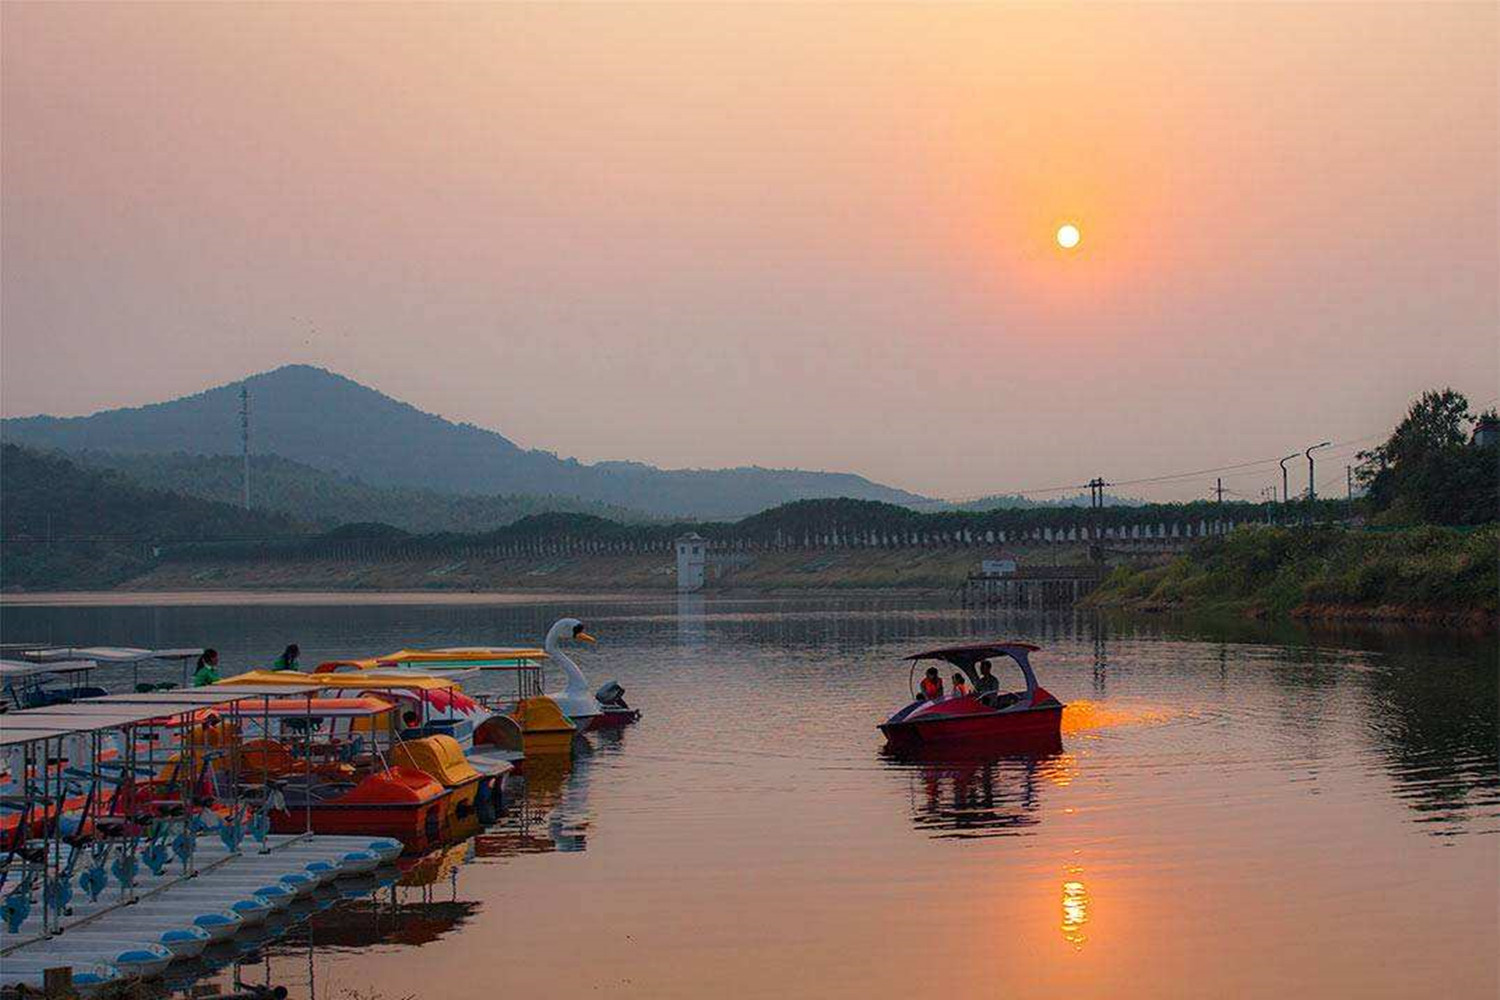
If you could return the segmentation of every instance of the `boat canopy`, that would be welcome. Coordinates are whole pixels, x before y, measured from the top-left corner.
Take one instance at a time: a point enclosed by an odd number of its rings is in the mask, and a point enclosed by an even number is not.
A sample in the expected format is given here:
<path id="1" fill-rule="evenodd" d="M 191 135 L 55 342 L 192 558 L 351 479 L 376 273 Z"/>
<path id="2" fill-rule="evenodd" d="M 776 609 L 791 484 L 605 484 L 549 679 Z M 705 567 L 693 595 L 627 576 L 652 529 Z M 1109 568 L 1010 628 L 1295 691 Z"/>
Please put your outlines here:
<path id="1" fill-rule="evenodd" d="M 958 668 L 968 677 L 971 684 L 977 686 L 979 677 L 976 667 L 981 661 L 1002 657 L 1009 657 L 1019 666 L 1026 681 L 1028 697 L 1034 698 L 1040 687 L 1029 663 L 1029 653 L 1037 651 L 1042 647 L 1022 642 L 997 642 L 946 647 L 910 655 L 904 659 L 913 662 L 913 670 L 919 660 L 942 660 Z"/>
<path id="2" fill-rule="evenodd" d="M 931 659 L 943 660 L 960 667 L 973 664 L 982 660 L 1002 656 L 1009 656 L 1019 661 L 1024 660 L 1028 653 L 1038 651 L 1041 647 L 1032 644 L 1020 642 L 1001 642 L 964 645 L 941 648 L 911 655 L 905 658 L 913 661 Z"/>
<path id="3" fill-rule="evenodd" d="M 49 675 L 60 675 L 76 673 L 85 673 L 94 669 L 96 665 L 95 661 L 82 659 L 51 661 L 44 663 L 13 661 L 15 660 L 0 660 L 0 682 L 10 682 L 36 676 Z"/>
<path id="4" fill-rule="evenodd" d="M 39 726 L 35 728 L 0 728 L 0 747 L 7 747 L 56 739 L 77 735 L 78 730 L 70 727 L 47 727 Z"/>
<path id="5" fill-rule="evenodd" d="M 359 670 L 364 671 L 415 665 L 430 666 L 436 669 L 504 669 L 547 658 L 545 650 L 533 647 L 454 647 L 433 650 L 405 649 L 381 656 L 358 659 L 347 659 L 328 661 L 319 664 L 314 671 L 318 673 Z"/>
<path id="6" fill-rule="evenodd" d="M 243 685 L 265 686 L 271 689 L 280 688 L 284 690 L 311 689 L 353 689 L 366 691 L 383 690 L 410 690 L 423 691 L 455 689 L 457 685 L 452 679 L 422 674 L 310 674 L 270 671 L 252 671 L 215 682 L 213 688 L 233 687 Z"/>
<path id="7" fill-rule="evenodd" d="M 180 705 L 108 705 L 69 703 L 5 714 L 4 726 L 6 730 L 36 730 L 66 728 L 75 734 L 140 725 L 144 723 L 169 724 L 174 716 L 184 713 Z"/>
<path id="8" fill-rule="evenodd" d="M 201 648 L 153 649 L 96 646 L 92 647 L 57 647 L 27 650 L 20 654 L 24 659 L 41 663 L 83 659 L 93 660 L 100 663 L 136 663 L 149 660 L 176 660 L 195 659 L 205 651 Z"/>
<path id="9" fill-rule="evenodd" d="M 394 704 L 375 695 L 350 698 L 316 698 L 306 699 L 294 698 L 270 700 L 245 713 L 251 719 L 259 715 L 283 718 L 362 718 L 381 715 L 393 711 Z"/>
<path id="10" fill-rule="evenodd" d="M 192 691 L 170 691 L 128 695 L 109 695 L 78 701 L 4 713 L 0 718 L 0 728 L 7 732 L 27 730 L 32 731 L 60 729 L 73 734 L 149 723 L 169 724 L 169 720 L 205 708 L 228 707 L 252 698 L 285 697 L 296 692 L 248 688 L 212 693 L 207 689 L 200 688 Z M 302 698 L 297 703 L 305 715 L 310 698 Z"/>
<path id="11" fill-rule="evenodd" d="M 479 704 L 467 694 L 449 677 L 417 673 L 393 673 L 385 674 L 360 672 L 307 674 L 290 672 L 252 671 L 219 681 L 211 687 L 218 688 L 245 685 L 280 687 L 285 692 L 341 691 L 362 693 L 381 692 L 398 697 L 404 694 L 441 712 L 454 711 L 472 712 Z"/>
<path id="12" fill-rule="evenodd" d="M 430 659 L 435 657 L 463 659 L 507 660 L 526 659 L 545 659 L 548 655 L 544 649 L 535 647 L 444 647 L 434 650 L 403 650 L 382 659 L 401 658 Z"/>
<path id="13" fill-rule="evenodd" d="M 238 685 L 230 692 L 214 685 L 191 688 L 169 689 L 143 693 L 124 693 L 91 699 L 91 703 L 105 701 L 124 704 L 149 703 L 171 703 L 179 705 L 184 709 L 192 707 L 210 707 L 248 700 L 269 697 L 284 697 L 294 692 L 285 685 L 266 684 L 254 685 Z M 313 692 L 307 691 L 309 697 Z"/>

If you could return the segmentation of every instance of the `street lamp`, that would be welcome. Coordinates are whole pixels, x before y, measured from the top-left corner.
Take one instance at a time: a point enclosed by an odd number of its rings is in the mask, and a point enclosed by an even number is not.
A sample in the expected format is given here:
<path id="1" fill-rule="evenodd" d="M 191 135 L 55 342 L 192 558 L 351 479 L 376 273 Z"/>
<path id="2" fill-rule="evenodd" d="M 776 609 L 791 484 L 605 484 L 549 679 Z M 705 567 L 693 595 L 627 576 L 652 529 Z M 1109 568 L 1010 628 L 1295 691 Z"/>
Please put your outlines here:
<path id="1" fill-rule="evenodd" d="M 1292 453 L 1279 460 L 1283 480 L 1282 501 L 1284 503 L 1288 502 L 1289 498 L 1288 481 L 1288 474 L 1285 462 L 1296 457 L 1296 453 Z"/>
<path id="2" fill-rule="evenodd" d="M 1303 453 L 1307 456 L 1309 475 L 1308 499 L 1309 503 L 1315 500 L 1314 461 L 1311 452 L 1331 445 L 1331 441 L 1325 441 L 1310 447 Z"/>

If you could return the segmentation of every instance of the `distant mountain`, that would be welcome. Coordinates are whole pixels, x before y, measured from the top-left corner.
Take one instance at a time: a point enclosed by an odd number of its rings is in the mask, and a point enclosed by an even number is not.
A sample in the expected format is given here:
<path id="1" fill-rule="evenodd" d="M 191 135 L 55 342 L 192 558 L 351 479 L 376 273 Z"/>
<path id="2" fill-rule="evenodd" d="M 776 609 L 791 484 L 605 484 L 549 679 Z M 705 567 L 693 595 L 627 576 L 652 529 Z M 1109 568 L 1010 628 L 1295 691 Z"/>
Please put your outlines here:
<path id="1" fill-rule="evenodd" d="M 842 497 L 911 504 L 924 498 L 850 474 L 750 467 L 718 470 L 667 470 L 631 462 L 583 463 L 544 451 L 522 449 L 498 433 L 424 412 L 342 376 L 311 366 L 292 365 L 168 402 L 74 418 L 41 416 L 0 420 L 0 433 L 8 441 L 70 452 L 87 451 L 167 454 L 238 455 L 240 387 L 247 384 L 251 397 L 253 450 L 358 478 L 375 485 L 415 487 L 442 492 L 570 496 L 666 516 L 735 517 L 796 499 Z"/>
<path id="2" fill-rule="evenodd" d="M 114 472 L 84 469 L 65 459 L 6 443 L 0 453 L 0 589 L 68 588 L 101 589 L 139 573 L 153 563 L 157 546 L 175 542 L 280 537 L 307 532 L 307 527 L 284 515 L 242 510 L 233 506 L 140 487 Z"/>
<path id="3" fill-rule="evenodd" d="M 476 533 L 490 531 L 529 515 L 553 511 L 586 513 L 622 522 L 641 521 L 646 515 L 628 509 L 569 497 L 457 494 L 407 487 L 377 487 L 356 478 L 322 471 L 275 455 L 254 455 L 251 462 L 252 508 L 277 511 L 325 529 L 349 523 L 379 522 L 419 534 L 442 532 Z M 241 457 L 176 453 L 163 455 L 84 451 L 69 454 L 74 461 L 89 468 L 114 470 L 141 486 L 237 505 L 243 501 L 243 469 Z"/>

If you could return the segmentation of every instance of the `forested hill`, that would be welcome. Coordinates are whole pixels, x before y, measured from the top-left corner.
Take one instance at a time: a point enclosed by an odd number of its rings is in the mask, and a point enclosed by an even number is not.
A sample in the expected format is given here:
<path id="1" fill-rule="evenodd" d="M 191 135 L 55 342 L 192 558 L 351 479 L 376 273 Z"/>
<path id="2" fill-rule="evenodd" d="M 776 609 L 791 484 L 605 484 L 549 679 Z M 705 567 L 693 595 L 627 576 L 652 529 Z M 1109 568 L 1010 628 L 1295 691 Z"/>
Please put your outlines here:
<path id="1" fill-rule="evenodd" d="M 424 412 L 342 376 L 312 366 L 291 365 L 245 379 L 251 396 L 253 450 L 355 477 L 372 484 L 475 494 L 519 494 L 568 496 L 669 516 L 734 518 L 796 499 L 844 496 L 901 503 L 922 498 L 850 474 L 752 468 L 713 470 L 666 470 L 631 462 L 583 463 L 544 451 L 522 449 L 499 433 Z M 7 441 L 48 449 L 167 454 L 235 455 L 240 452 L 240 386 L 237 382 L 171 401 L 74 418 L 42 416 L 6 419 L 0 426 Z"/>
<path id="2" fill-rule="evenodd" d="M 533 514 L 551 511 L 588 513 L 627 523 L 646 519 L 640 512 L 575 498 L 520 495 L 465 495 L 414 488 L 373 486 L 356 478 L 327 472 L 274 455 L 254 455 L 251 461 L 252 507 L 277 511 L 324 528 L 352 522 L 381 522 L 415 533 L 488 531 Z M 117 471 L 142 486 L 233 504 L 239 503 L 243 495 L 243 465 L 240 457 L 180 454 L 169 455 L 81 452 L 69 456 L 83 466 Z"/>
<path id="3" fill-rule="evenodd" d="M 84 469 L 69 461 L 8 443 L 0 448 L 0 537 L 3 541 L 3 557 L 0 561 L 0 589 L 82 588 L 107 586 L 141 572 L 152 560 L 156 546 L 185 541 L 286 536 L 307 530 L 287 515 L 247 511 L 228 505 L 141 487 L 115 472 Z"/>

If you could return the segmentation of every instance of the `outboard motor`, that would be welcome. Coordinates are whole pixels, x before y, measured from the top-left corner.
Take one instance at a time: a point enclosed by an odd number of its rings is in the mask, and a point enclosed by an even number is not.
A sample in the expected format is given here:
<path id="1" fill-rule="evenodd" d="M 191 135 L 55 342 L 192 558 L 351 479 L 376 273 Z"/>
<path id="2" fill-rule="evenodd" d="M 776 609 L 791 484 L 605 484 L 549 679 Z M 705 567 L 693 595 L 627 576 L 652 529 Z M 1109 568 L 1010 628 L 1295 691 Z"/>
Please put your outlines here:
<path id="1" fill-rule="evenodd" d="M 624 689 L 618 682 L 611 680 L 599 688 L 595 695 L 599 703 L 607 708 L 629 709 L 624 697 Z"/>

